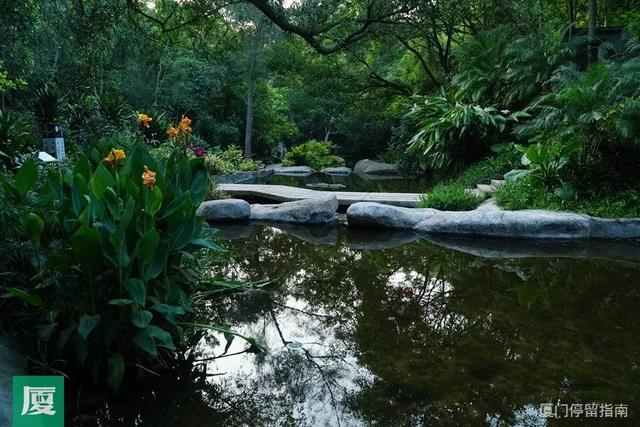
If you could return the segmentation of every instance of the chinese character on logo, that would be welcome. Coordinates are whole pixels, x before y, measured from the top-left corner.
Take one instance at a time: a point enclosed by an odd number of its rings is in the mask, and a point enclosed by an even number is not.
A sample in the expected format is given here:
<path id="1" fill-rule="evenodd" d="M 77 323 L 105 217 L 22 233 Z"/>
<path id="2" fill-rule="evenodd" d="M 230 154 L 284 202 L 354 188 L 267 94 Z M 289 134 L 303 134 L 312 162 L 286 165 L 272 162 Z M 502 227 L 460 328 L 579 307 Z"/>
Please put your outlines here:
<path id="1" fill-rule="evenodd" d="M 56 391 L 56 387 L 36 387 L 24 386 L 23 391 L 24 395 L 22 412 L 21 415 L 48 415 L 53 416 L 56 412 L 54 406 L 54 396 Z"/>
<path id="2" fill-rule="evenodd" d="M 541 404 L 540 405 L 540 413 L 542 417 L 547 418 L 556 418 L 557 416 L 557 409 L 553 403 L 543 403 Z"/>

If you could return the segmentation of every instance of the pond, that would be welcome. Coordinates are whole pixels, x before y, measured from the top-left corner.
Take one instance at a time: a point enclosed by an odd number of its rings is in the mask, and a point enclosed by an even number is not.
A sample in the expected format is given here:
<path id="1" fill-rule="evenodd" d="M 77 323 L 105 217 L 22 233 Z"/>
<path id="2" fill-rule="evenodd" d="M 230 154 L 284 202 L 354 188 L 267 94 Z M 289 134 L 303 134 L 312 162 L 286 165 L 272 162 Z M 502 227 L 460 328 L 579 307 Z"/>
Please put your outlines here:
<path id="1" fill-rule="evenodd" d="M 345 187 L 333 191 L 376 192 L 396 192 L 423 193 L 434 185 L 426 179 L 408 178 L 400 176 L 371 175 L 363 176 L 355 174 L 343 175 L 332 175 L 321 173 L 315 173 L 308 175 L 272 175 L 259 180 L 258 184 L 284 185 L 305 188 L 309 188 L 308 185 L 320 184 L 338 184 Z M 322 189 L 313 187 L 312 189 Z"/>
<path id="2" fill-rule="evenodd" d="M 175 367 L 181 378 L 160 381 L 96 409 L 99 425 L 200 426 L 209 425 L 296 426 L 547 425 L 539 413 L 540 404 L 615 405 L 621 415 L 626 407 L 629 425 L 638 423 L 640 406 L 640 320 L 640 264 L 634 261 L 586 258 L 576 247 L 534 248 L 541 258 L 487 258 L 449 249 L 407 233 L 387 233 L 372 239 L 374 232 L 340 228 L 298 229 L 248 225 L 224 227 L 230 251 L 226 260 L 201 260 L 212 276 L 252 282 L 272 281 L 254 290 L 224 298 L 202 308 L 198 314 L 204 321 L 224 323 L 265 343 L 269 351 L 257 355 L 242 352 L 247 345 L 236 338 L 227 349 L 223 337 L 205 334 L 188 359 Z M 94 411 L 84 424 L 79 417 L 76 425 L 95 425 Z M 507 244 L 494 242 L 490 254 Z M 634 243 L 626 251 L 640 250 Z"/>

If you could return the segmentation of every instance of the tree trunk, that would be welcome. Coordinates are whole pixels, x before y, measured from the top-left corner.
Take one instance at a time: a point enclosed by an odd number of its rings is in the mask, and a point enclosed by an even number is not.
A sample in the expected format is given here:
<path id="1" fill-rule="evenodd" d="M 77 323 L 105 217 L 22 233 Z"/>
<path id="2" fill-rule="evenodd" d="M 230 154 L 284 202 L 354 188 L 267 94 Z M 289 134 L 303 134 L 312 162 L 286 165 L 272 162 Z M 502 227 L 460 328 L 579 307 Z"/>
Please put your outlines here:
<path id="1" fill-rule="evenodd" d="M 575 4 L 575 0 L 568 0 L 567 3 L 567 7 L 569 26 L 569 37 L 573 36 L 575 26 L 576 18 Z"/>
<path id="2" fill-rule="evenodd" d="M 597 0 L 589 0 L 589 10 L 588 23 L 589 53 L 588 58 L 590 63 L 595 62 L 596 58 L 596 51 L 597 47 L 595 44 L 596 31 L 597 21 Z"/>
<path id="3" fill-rule="evenodd" d="M 247 103 L 245 133 L 244 150 L 244 157 L 249 160 L 252 156 L 252 138 L 254 114 L 253 115 L 254 105 L 254 91 L 257 60 L 259 55 L 261 23 L 259 19 L 255 20 L 256 27 L 252 47 L 250 54 L 248 77 Z"/>

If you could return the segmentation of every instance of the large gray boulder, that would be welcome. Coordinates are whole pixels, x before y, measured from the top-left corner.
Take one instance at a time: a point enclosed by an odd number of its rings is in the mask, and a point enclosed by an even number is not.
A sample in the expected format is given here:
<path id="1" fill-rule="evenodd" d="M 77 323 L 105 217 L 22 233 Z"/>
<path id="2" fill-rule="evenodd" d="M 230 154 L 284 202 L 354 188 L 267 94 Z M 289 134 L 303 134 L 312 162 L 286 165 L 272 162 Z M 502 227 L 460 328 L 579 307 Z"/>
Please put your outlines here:
<path id="1" fill-rule="evenodd" d="M 334 193 L 328 195 L 297 201 L 287 202 L 279 204 L 266 204 L 268 205 L 257 204 L 251 205 L 251 220 L 295 223 L 302 224 L 324 224 L 334 222 L 336 218 L 336 212 L 338 208 L 338 201 Z"/>
<path id="2" fill-rule="evenodd" d="M 251 212 L 250 204 L 244 200 L 236 199 L 224 199 L 220 200 L 216 200 L 206 201 L 201 204 L 196 211 L 196 215 L 205 217 L 207 220 L 215 222 L 224 222 L 245 221 L 249 220 Z"/>
<path id="3" fill-rule="evenodd" d="M 321 172 L 326 174 L 333 175 L 348 175 L 352 172 L 351 168 L 345 167 L 329 167 L 321 169 Z"/>
<path id="4" fill-rule="evenodd" d="M 627 239 L 640 237 L 640 218 L 622 219 L 613 219 L 593 218 L 592 216 L 591 221 L 590 235 L 592 238 L 603 239 Z"/>
<path id="5" fill-rule="evenodd" d="M 273 169 L 274 174 L 279 175 L 307 175 L 311 174 L 316 173 L 316 170 L 308 166 L 284 166 L 278 167 Z"/>
<path id="6" fill-rule="evenodd" d="M 470 236 L 509 237 L 526 238 L 564 239 L 571 238 L 590 238 L 591 217 L 573 213 L 555 212 L 536 210 L 506 211 L 491 209 L 477 209 L 472 211 L 460 212 L 441 212 L 417 224 L 415 228 L 418 231 L 433 234 L 450 234 Z"/>
<path id="7" fill-rule="evenodd" d="M 399 173 L 396 165 L 393 164 L 377 162 L 369 159 L 364 159 L 359 161 L 358 161 L 354 167 L 354 173 L 361 175 L 396 175 Z"/>
<path id="8" fill-rule="evenodd" d="M 400 207 L 371 202 L 359 202 L 351 205 L 347 211 L 347 221 L 350 226 L 377 227 L 395 229 L 412 229 L 419 223 L 441 212 L 434 209 L 416 209 Z"/>

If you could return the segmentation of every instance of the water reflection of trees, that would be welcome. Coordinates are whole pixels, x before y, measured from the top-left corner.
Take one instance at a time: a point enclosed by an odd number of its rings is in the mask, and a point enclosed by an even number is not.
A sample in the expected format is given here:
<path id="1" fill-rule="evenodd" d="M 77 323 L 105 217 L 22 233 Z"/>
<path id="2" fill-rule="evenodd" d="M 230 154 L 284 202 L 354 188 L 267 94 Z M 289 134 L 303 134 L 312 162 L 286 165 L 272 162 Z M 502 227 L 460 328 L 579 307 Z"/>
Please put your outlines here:
<path id="1" fill-rule="evenodd" d="M 346 343 L 343 351 L 357 356 L 357 361 L 374 375 L 361 377 L 359 391 L 350 393 L 348 406 L 367 422 L 385 424 L 481 424 L 491 415 L 510 425 L 517 413 L 528 405 L 559 400 L 568 403 L 583 402 L 628 403 L 632 413 L 640 398 L 637 364 L 639 354 L 637 313 L 640 303 L 637 287 L 640 271 L 636 266 L 603 262 L 550 259 L 546 260 L 488 261 L 431 246 L 420 242 L 385 251 L 356 251 L 341 243 L 336 246 L 315 246 L 267 228 L 234 247 L 234 262 L 224 270 L 255 281 L 267 277 L 280 279 L 276 288 L 262 297 L 262 303 L 243 310 L 240 303 L 226 313 L 228 323 L 237 324 L 269 316 L 274 323 L 287 309 L 288 298 L 306 302 L 306 309 L 331 316 L 316 318 Z M 282 381 L 297 368 L 300 376 L 319 368 L 308 360 L 310 366 L 280 361 L 285 368 L 269 380 Z M 334 376 L 340 364 L 322 364 Z M 332 384 L 320 377 L 322 391 Z"/>

